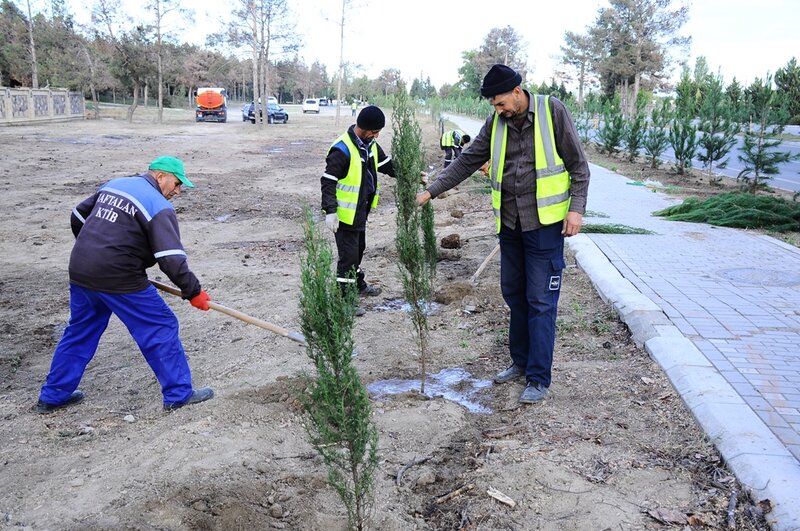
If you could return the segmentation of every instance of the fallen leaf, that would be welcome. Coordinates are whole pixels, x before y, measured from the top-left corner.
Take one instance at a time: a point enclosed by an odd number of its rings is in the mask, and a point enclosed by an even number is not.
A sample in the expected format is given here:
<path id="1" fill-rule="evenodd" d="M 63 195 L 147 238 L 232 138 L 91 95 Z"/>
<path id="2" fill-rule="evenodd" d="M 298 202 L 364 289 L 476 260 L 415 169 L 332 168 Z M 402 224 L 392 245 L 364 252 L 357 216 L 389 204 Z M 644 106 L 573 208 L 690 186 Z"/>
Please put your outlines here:
<path id="1" fill-rule="evenodd" d="M 655 381 L 655 380 L 648 377 L 641 377 L 641 380 L 644 384 L 649 385 L 653 384 Z"/>
<path id="2" fill-rule="evenodd" d="M 764 513 L 767 513 L 771 511 L 774 507 L 774 503 L 769 499 L 764 499 L 758 502 L 759 509 L 760 508 Z"/>

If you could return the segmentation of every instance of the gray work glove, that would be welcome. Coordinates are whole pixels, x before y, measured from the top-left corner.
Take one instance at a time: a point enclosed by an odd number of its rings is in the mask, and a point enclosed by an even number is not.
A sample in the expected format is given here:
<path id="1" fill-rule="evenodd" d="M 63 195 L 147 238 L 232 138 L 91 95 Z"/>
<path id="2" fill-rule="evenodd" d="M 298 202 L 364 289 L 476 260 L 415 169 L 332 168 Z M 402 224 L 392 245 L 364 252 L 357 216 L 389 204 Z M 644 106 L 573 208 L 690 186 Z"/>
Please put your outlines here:
<path id="1" fill-rule="evenodd" d="M 339 218 L 336 212 L 330 214 L 326 214 L 325 221 L 326 225 L 333 233 L 337 232 L 339 225 Z"/>

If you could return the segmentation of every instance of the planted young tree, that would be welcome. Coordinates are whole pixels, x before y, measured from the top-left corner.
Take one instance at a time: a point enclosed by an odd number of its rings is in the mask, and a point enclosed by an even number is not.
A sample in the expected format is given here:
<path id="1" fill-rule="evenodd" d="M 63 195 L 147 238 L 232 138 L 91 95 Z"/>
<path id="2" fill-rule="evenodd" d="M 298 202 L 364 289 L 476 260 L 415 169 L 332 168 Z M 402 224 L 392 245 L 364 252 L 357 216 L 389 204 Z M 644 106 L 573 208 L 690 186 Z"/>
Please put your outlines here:
<path id="1" fill-rule="evenodd" d="M 669 145 L 669 141 L 667 127 L 672 117 L 669 99 L 664 99 L 652 110 L 650 123 L 648 126 L 643 145 L 647 160 L 650 162 L 651 168 L 655 169 L 659 167 L 661 163 L 661 157 Z"/>
<path id="2" fill-rule="evenodd" d="M 783 141 L 778 137 L 788 119 L 788 114 L 780 107 L 776 91 L 772 87 L 772 78 L 768 75 L 763 82 L 759 77 L 747 90 L 747 94 L 753 114 L 753 122 L 749 124 L 745 134 L 742 152 L 737 158 L 746 165 L 737 178 L 745 181 L 747 189 L 750 193 L 754 193 L 765 185 L 765 181 L 770 179 L 779 172 L 779 165 L 798 158 L 798 156 L 789 152 L 777 150 Z"/>
<path id="3" fill-rule="evenodd" d="M 378 443 L 377 430 L 370 420 L 371 408 L 367 392 L 351 362 L 353 349 L 352 331 L 357 294 L 355 289 L 342 293 L 332 266 L 332 250 L 315 225 L 310 210 L 306 207 L 304 231 L 305 255 L 301 267 L 301 326 L 308 345 L 307 353 L 316 368 L 316 379 L 308 379 L 308 392 L 302 400 L 307 417 L 304 425 L 311 444 L 322 458 L 328 470 L 328 481 L 345 504 L 349 529 L 365 530 L 371 507 L 375 472 L 378 463 L 377 452 Z"/>
<path id="4" fill-rule="evenodd" d="M 593 129 L 594 119 L 588 112 L 583 111 L 579 111 L 573 114 L 575 126 L 581 142 L 584 146 L 587 146 L 591 140 L 591 130 Z"/>
<path id="5" fill-rule="evenodd" d="M 726 157 L 736 142 L 736 134 L 739 130 L 739 126 L 733 118 L 733 111 L 724 92 L 722 81 L 719 77 L 710 76 L 705 86 L 705 92 L 700 111 L 700 120 L 699 129 L 701 133 L 699 140 L 700 153 L 698 153 L 698 158 L 704 165 L 711 179 L 715 164 L 717 168 L 723 168 L 727 166 L 728 161 Z"/>
<path id="6" fill-rule="evenodd" d="M 619 99 L 616 95 L 613 100 L 605 104 L 603 111 L 603 123 L 597 135 L 599 146 L 601 151 L 612 155 L 618 152 L 622 143 L 625 130 L 625 121 L 620 106 Z"/>
<path id="7" fill-rule="evenodd" d="M 635 162 L 644 143 L 646 134 L 646 123 L 644 108 L 646 103 L 644 99 L 640 99 L 637 103 L 635 113 L 630 120 L 625 123 L 623 131 L 623 141 L 626 149 L 627 157 L 630 162 Z"/>
<path id="8" fill-rule="evenodd" d="M 400 274 L 405 296 L 411 307 L 410 315 L 413 322 L 418 343 L 420 372 L 420 392 L 424 393 L 428 344 L 428 328 L 427 313 L 435 279 L 437 248 L 433 224 L 433 209 L 429 202 L 421 208 L 417 206 L 416 197 L 420 184 L 420 174 L 424 166 L 424 157 L 421 148 L 421 130 L 415 118 L 413 106 L 403 86 L 394 96 L 392 154 L 392 159 L 396 177 L 397 231 L 395 239 L 398 253 Z"/>
<path id="9" fill-rule="evenodd" d="M 669 142 L 673 149 L 676 160 L 674 168 L 679 175 L 683 175 L 689 172 L 697 150 L 697 139 L 696 137 L 697 129 L 692 123 L 692 119 L 689 115 L 683 114 L 677 114 L 673 120 L 669 135 Z"/>

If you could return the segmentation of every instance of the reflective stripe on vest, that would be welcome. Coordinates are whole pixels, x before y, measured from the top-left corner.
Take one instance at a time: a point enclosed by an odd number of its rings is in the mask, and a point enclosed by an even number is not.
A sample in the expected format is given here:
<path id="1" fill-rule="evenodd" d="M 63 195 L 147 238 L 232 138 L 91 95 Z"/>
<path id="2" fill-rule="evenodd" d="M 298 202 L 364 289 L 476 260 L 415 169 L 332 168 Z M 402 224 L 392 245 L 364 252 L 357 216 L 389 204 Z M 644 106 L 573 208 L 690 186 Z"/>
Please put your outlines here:
<path id="1" fill-rule="evenodd" d="M 362 161 L 360 152 L 351 139 L 349 133 L 345 132 L 332 144 L 331 149 L 341 141 L 347 148 L 350 162 L 347 174 L 344 178 L 337 181 L 336 189 L 337 209 L 337 215 L 341 222 L 352 225 L 354 223 L 362 179 Z M 376 183 L 375 195 L 370 208 L 374 208 L 378 205 L 379 191 L 379 184 L 377 180 L 378 168 L 377 160 L 378 156 L 376 143 L 372 143 L 370 155 L 375 167 Z"/>
<path id="2" fill-rule="evenodd" d="M 549 225 L 563 220 L 566 216 L 570 202 L 569 188 L 570 184 L 570 177 L 556 149 L 555 140 L 549 103 L 549 96 L 532 95 L 536 102 L 534 125 L 534 159 L 535 167 L 537 211 L 541 225 Z M 507 132 L 507 125 L 504 119 L 498 135 L 499 114 L 495 113 L 490 140 L 491 146 L 490 174 L 492 189 L 492 206 L 496 221 L 496 229 L 499 234 L 501 224 L 501 204 L 502 182 L 506 148 Z"/>

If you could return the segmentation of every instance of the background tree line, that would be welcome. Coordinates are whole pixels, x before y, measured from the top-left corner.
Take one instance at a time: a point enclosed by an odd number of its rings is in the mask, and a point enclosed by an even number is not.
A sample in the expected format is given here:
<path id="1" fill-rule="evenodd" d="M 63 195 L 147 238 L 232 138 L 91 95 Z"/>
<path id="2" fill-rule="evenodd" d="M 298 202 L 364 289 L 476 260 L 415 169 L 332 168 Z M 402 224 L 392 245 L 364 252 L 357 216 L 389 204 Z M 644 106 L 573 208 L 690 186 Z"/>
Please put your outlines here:
<path id="1" fill-rule="evenodd" d="M 265 94 L 278 97 L 280 102 L 298 102 L 308 97 L 336 98 L 341 76 L 342 100 L 382 101 L 396 93 L 403 74 L 389 65 L 374 80 L 362 74 L 360 65 L 343 60 L 338 70 L 331 75 L 319 61 L 307 65 L 301 57 L 302 42 L 298 39 L 287 0 L 234 0 L 230 19 L 202 46 L 180 43 L 175 32 L 187 15 L 179 0 L 145 0 L 146 17 L 132 22 L 122 12 L 119 0 L 94 0 L 91 23 L 78 26 L 63 0 L 51 0 L 48 9 L 33 13 L 29 0 L 0 0 L 0 30 L 6 38 L 0 45 L 0 86 L 52 86 L 84 91 L 92 100 L 131 103 L 131 113 L 139 102 L 155 96 L 160 106 L 192 106 L 192 90 L 198 86 L 224 86 L 234 99 L 249 101 Z M 643 101 L 648 111 L 655 107 L 660 94 L 680 95 L 681 101 L 692 100 L 685 109 L 696 118 L 707 94 L 710 71 L 704 60 L 698 62 L 693 73 L 685 69 L 677 88 L 668 84 L 673 72 L 685 59 L 690 39 L 679 34 L 688 17 L 687 7 L 672 7 L 673 0 L 609 0 L 609 7 L 600 8 L 593 23 L 582 32 L 566 31 L 561 49 L 562 67 L 542 83 L 526 85 L 532 92 L 553 94 L 572 106 L 600 114 L 602 107 L 619 98 L 619 108 L 626 119 L 636 116 Z M 426 78 L 413 79 L 409 92 L 413 99 L 443 109 L 485 116 L 489 109 L 479 96 L 481 78 L 492 64 L 499 62 L 512 66 L 529 79 L 526 43 L 513 27 L 492 28 L 478 48 L 463 51 L 458 81 L 437 88 Z M 788 123 L 800 123 L 800 71 L 794 58 L 770 77 L 775 94 L 771 104 L 788 112 Z M 744 87 L 735 78 L 722 90 L 741 124 L 749 113 L 747 99 L 765 79 Z M 565 84 L 577 87 L 577 96 L 566 89 Z"/>

